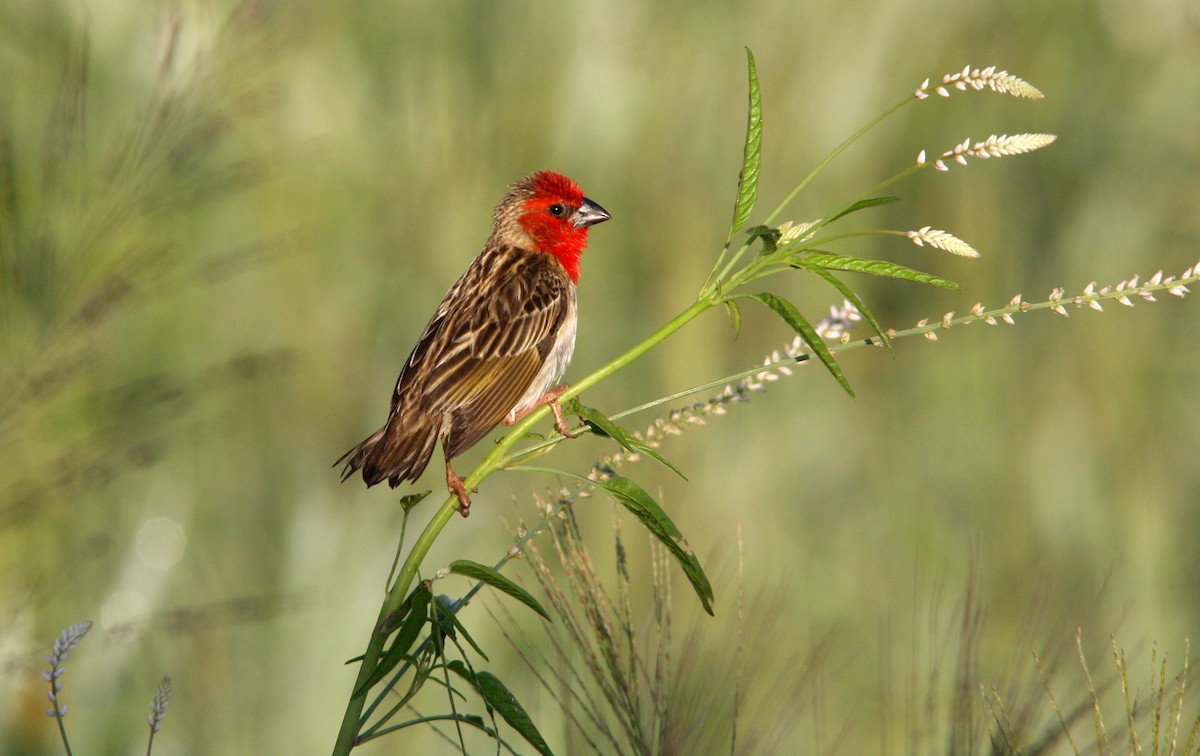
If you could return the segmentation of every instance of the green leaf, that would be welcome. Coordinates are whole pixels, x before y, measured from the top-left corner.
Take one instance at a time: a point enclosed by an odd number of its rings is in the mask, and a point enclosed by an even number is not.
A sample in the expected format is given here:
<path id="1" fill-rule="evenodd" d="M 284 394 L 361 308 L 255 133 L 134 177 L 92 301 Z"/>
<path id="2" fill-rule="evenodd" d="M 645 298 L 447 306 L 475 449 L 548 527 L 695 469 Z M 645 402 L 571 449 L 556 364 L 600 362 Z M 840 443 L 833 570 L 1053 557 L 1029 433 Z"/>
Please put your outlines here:
<path id="1" fill-rule="evenodd" d="M 954 289 L 960 288 L 956 283 L 943 278 L 885 261 L 867 259 L 821 252 L 807 252 L 788 258 L 788 263 L 796 267 L 808 269 L 816 268 L 864 273 Z"/>
<path id="2" fill-rule="evenodd" d="M 828 271 L 822 268 L 814 268 L 810 271 L 824 280 L 842 294 L 845 298 L 851 302 L 878 336 L 891 355 L 894 357 L 891 341 L 883 330 L 875 317 L 856 294 L 842 281 Z"/>
<path id="3" fill-rule="evenodd" d="M 705 610 L 712 616 L 713 590 L 698 560 L 676 526 L 653 498 L 630 479 L 622 477 L 614 477 L 600 484 L 612 498 L 634 514 L 649 531 L 662 542 L 677 560 L 701 601 Z"/>
<path id="4" fill-rule="evenodd" d="M 831 217 L 825 224 L 831 223 L 842 217 L 858 211 L 864 209 L 894 202 L 900 201 L 901 198 L 897 196 L 884 196 L 861 200 L 855 203 Z"/>
<path id="5" fill-rule="evenodd" d="M 778 241 L 783 234 L 778 229 L 763 225 L 758 225 L 747 230 L 748 237 L 746 243 L 751 244 L 757 239 L 761 239 L 763 244 L 763 249 L 759 252 L 760 256 L 769 255 L 777 250 Z"/>
<path id="6" fill-rule="evenodd" d="M 519 585 L 495 570 L 482 564 L 468 560 L 456 560 L 450 564 L 450 571 L 455 574 L 459 574 L 483 583 L 520 601 L 532 609 L 548 621 L 552 621 L 548 614 L 536 599 L 527 591 Z"/>
<path id="7" fill-rule="evenodd" d="M 426 490 L 422 492 L 401 496 L 400 504 L 405 512 L 409 512 L 418 504 L 430 494 L 432 490 Z"/>
<path id="8" fill-rule="evenodd" d="M 457 714 L 447 714 L 426 716 L 420 717 L 391 726 L 384 731 L 375 732 L 372 736 L 363 738 L 361 742 L 366 742 L 382 735 L 396 732 L 406 728 L 415 726 L 449 721 L 461 723 L 479 729 L 490 736 L 495 736 L 493 730 L 487 726 L 483 717 L 479 715 Z"/>
<path id="9" fill-rule="evenodd" d="M 490 661 L 487 655 L 474 640 L 457 617 L 452 605 L 452 600 L 439 594 L 434 605 L 439 630 L 452 637 L 457 637 L 454 631 L 463 636 L 471 647 L 484 659 Z M 452 628 L 445 627 L 445 620 L 451 624 Z"/>
<path id="10" fill-rule="evenodd" d="M 770 293 L 764 292 L 759 294 L 745 295 L 763 304 L 773 311 L 799 334 L 804 341 L 848 394 L 853 397 L 854 393 L 844 375 L 824 342 L 811 325 L 788 300 Z"/>
<path id="11" fill-rule="evenodd" d="M 732 327 L 735 332 L 735 340 L 740 336 L 741 322 L 741 315 L 740 308 L 734 300 L 724 300 L 724 305 Z"/>
<path id="12" fill-rule="evenodd" d="M 408 654 L 428 618 L 427 614 L 432 595 L 427 583 L 421 583 L 406 602 L 409 608 L 401 626 L 392 643 L 369 677 L 355 692 L 355 697 L 363 695 L 395 668 Z"/>
<path id="13" fill-rule="evenodd" d="M 627 430 L 617 425 L 600 412 L 593 408 L 577 402 L 569 410 L 571 414 L 576 414 L 586 422 L 594 433 L 612 438 L 624 448 L 632 453 L 645 455 L 657 461 L 667 467 L 686 480 L 682 472 L 655 450 Z"/>
<path id="14" fill-rule="evenodd" d="M 746 47 L 748 59 L 749 83 L 749 103 L 747 129 L 742 169 L 739 175 L 739 185 L 734 217 L 730 233 L 730 238 L 742 228 L 748 219 L 755 203 L 761 158 L 762 117 L 761 96 L 754 57 L 750 49 Z"/>
<path id="15" fill-rule="evenodd" d="M 456 660 L 447 667 L 471 683 L 480 694 L 489 708 L 499 712 L 502 718 L 512 727 L 543 756 L 553 756 L 553 753 L 527 713 L 510 691 L 495 675 L 485 671 L 481 671 L 473 674 L 464 664 Z"/>

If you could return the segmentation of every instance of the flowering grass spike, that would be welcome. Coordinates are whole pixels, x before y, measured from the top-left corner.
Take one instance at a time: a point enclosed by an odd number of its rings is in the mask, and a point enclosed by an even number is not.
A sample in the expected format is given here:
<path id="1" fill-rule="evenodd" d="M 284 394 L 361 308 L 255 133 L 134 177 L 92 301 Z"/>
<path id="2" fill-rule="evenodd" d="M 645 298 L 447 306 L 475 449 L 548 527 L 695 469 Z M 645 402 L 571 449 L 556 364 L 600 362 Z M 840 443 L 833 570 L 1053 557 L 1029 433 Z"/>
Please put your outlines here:
<path id="1" fill-rule="evenodd" d="M 951 149 L 944 152 L 941 157 L 933 162 L 934 168 L 944 172 L 950 170 L 945 159 L 952 159 L 961 165 L 967 165 L 967 157 L 974 157 L 983 159 L 1024 154 L 1049 145 L 1057 139 L 1056 135 L 1039 133 L 1029 133 L 1010 135 L 992 135 L 983 141 L 972 144 L 969 138 Z M 923 149 L 917 156 L 917 166 L 926 166 L 926 153 Z"/>
<path id="2" fill-rule="evenodd" d="M 1044 97 L 1043 93 L 1031 84 L 1003 70 L 997 71 L 995 65 L 980 69 L 973 69 L 968 65 L 962 71 L 944 75 L 941 81 L 932 91 L 943 97 L 949 97 L 953 88 L 964 92 L 969 88 L 979 92 L 986 88 L 1001 94 L 1007 94 L 1017 97 L 1036 100 Z M 926 79 L 913 95 L 918 100 L 930 97 L 930 80 Z"/>
<path id="3" fill-rule="evenodd" d="M 42 673 L 42 678 L 51 684 L 51 690 L 48 697 L 54 708 L 47 711 L 47 715 L 60 718 L 66 714 L 67 706 L 59 702 L 58 695 L 62 689 L 62 684 L 59 679 L 65 671 L 64 663 L 74 648 L 93 626 L 92 621 L 84 621 L 67 628 L 53 644 L 51 655 L 45 657 L 47 662 L 51 665 L 49 670 Z"/>
<path id="4" fill-rule="evenodd" d="M 980 256 L 977 250 L 964 241 L 942 230 L 932 229 L 929 225 L 917 230 L 907 232 L 907 236 L 918 246 L 929 246 L 961 256 L 976 258 Z"/>
<path id="5" fill-rule="evenodd" d="M 156 689 L 151 706 L 151 714 L 148 718 L 148 723 L 153 734 L 160 730 L 167 711 L 172 684 L 170 675 L 163 677 Z"/>
<path id="6" fill-rule="evenodd" d="M 67 706 L 60 701 L 60 696 L 63 686 L 60 679 L 65 671 L 64 663 L 74 648 L 93 626 L 92 621 L 83 621 L 65 629 L 54 643 L 51 654 L 45 658 L 50 665 L 50 669 L 42 674 L 43 679 L 51 685 L 47 696 L 53 707 L 46 711 L 47 715 L 55 718 L 66 753 L 70 756 L 72 752 L 63 720 L 67 712 Z"/>

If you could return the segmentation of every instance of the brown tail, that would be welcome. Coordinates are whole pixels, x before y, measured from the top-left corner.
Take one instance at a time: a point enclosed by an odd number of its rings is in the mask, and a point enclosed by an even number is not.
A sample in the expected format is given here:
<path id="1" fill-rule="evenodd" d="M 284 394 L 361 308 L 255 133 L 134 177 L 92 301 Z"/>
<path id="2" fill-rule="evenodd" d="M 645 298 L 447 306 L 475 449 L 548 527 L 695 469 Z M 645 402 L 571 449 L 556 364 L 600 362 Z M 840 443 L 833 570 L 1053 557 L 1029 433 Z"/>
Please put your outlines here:
<path id="1" fill-rule="evenodd" d="M 409 416 L 402 420 L 397 414 L 390 417 L 387 424 L 342 456 L 334 465 L 346 462 L 342 478 L 343 482 L 361 468 L 364 481 L 370 487 L 386 479 L 393 489 L 406 480 L 414 481 L 420 476 L 432 456 L 440 428 L 440 417 L 427 415 Z"/>

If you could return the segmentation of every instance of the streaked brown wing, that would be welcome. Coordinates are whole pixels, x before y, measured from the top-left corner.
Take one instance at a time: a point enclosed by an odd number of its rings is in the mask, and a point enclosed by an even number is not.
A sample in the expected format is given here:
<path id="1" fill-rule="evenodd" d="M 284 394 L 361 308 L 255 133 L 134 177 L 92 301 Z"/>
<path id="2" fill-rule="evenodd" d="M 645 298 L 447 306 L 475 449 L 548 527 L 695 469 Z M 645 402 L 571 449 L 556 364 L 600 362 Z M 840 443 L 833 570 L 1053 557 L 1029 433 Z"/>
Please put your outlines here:
<path id="1" fill-rule="evenodd" d="M 569 310 L 570 282 L 558 262 L 549 255 L 506 249 L 484 254 L 452 288 L 425 330 L 399 378 L 393 400 L 393 414 L 401 403 L 418 403 L 424 412 L 449 413 L 454 447 L 468 447 L 505 417 L 532 383 L 542 365 Z"/>
<path id="2" fill-rule="evenodd" d="M 517 398 L 528 386 L 549 349 L 567 311 L 570 284 L 550 256 L 527 253 L 515 261 L 504 279 L 489 287 L 489 296 L 467 303 L 444 322 L 439 335 L 445 345 L 432 360 L 433 365 L 424 392 L 431 408 L 451 409 L 469 402 L 479 393 L 495 390 L 496 386 L 510 382 L 520 384 Z M 531 367 L 523 355 L 533 353 L 536 364 Z"/>
<path id="3" fill-rule="evenodd" d="M 465 401 L 451 410 L 445 450 L 449 457 L 454 457 L 474 444 L 506 417 L 531 384 L 542 364 L 536 350 L 528 350 L 518 355 L 475 362 L 473 373 L 466 378 L 472 389 Z"/>
<path id="4" fill-rule="evenodd" d="M 553 259 L 539 255 L 526 255 L 515 269 L 513 275 L 495 290 L 495 296 L 473 310 L 465 320 L 459 337 L 445 353 L 431 377 L 426 396 L 431 409 L 452 412 L 448 451 L 451 457 L 472 445 L 505 417 L 529 387 L 541 368 L 568 311 L 570 284 Z"/>

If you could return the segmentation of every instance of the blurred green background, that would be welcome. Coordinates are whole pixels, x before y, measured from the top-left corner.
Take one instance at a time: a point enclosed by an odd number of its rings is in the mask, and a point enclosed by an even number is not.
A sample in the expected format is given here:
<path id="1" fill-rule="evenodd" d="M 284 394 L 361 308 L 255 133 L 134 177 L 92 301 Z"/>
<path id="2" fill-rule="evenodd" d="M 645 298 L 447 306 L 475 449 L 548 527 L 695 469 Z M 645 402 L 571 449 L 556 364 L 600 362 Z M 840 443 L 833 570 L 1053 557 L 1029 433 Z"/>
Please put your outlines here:
<path id="1" fill-rule="evenodd" d="M 614 218 L 593 232 L 582 270 L 579 342 L 568 380 L 598 368 L 692 302 L 727 232 L 745 125 L 745 45 L 756 53 L 765 103 L 764 158 L 756 223 L 841 139 L 929 76 L 996 63 L 1044 90 L 1041 103 L 976 92 L 911 105 L 836 161 L 785 216 L 815 218 L 929 152 L 994 133 L 1055 132 L 1060 141 L 1035 155 L 924 173 L 896 188 L 906 201 L 846 219 L 850 227 L 944 228 L 977 246 L 983 259 L 969 262 L 896 240 L 856 242 L 842 250 L 916 266 L 960 282 L 960 293 L 854 278 L 856 289 L 890 327 L 1067 288 L 1189 268 L 1200 254 L 1200 7 L 1192 0 L 1055 2 L 431 3 L 0 2 L 0 752 L 56 751 L 40 669 L 56 634 L 83 618 L 98 623 L 69 661 L 64 700 L 77 753 L 132 753 L 143 747 L 146 711 L 159 676 L 170 672 L 176 686 L 155 753 L 322 753 L 331 748 L 362 650 L 399 537 L 398 493 L 340 482 L 330 463 L 383 421 L 394 377 L 441 295 L 480 248 L 505 185 L 533 169 L 554 168 L 574 177 Z M 971 666 L 985 686 L 1031 672 L 1031 653 L 1073 645 L 1077 627 L 1102 668 L 1110 632 L 1128 649 L 1140 682 L 1153 644 L 1179 668 L 1185 637 L 1200 638 L 1200 417 L 1197 301 L 1021 317 L 1015 326 L 975 326 L 897 343 L 895 361 L 876 349 L 846 353 L 841 363 L 859 397 L 852 401 L 819 369 L 809 368 L 662 449 L 690 480 L 645 464 L 624 471 L 660 498 L 714 577 L 718 617 L 706 618 L 676 573 L 676 634 L 698 633 L 700 651 L 678 655 L 681 694 L 700 712 L 726 712 L 730 687 L 710 675 L 732 667 L 740 522 L 749 649 L 741 675 L 753 701 L 738 720 L 746 748 L 821 752 L 920 751 L 949 741 L 950 714 L 930 715 L 955 683 L 957 616 L 973 565 L 982 620 Z M 609 413 L 751 366 L 791 337 L 774 318 L 749 311 L 739 340 L 715 311 L 584 398 Z M 512 473 L 487 480 L 468 521 L 453 521 L 427 561 L 427 574 L 458 557 L 491 564 L 511 545 L 514 523 L 537 518 L 531 495 L 556 481 Z M 478 605 L 463 616 L 553 746 L 576 751 L 552 697 L 536 685 Z M 612 552 L 608 505 L 593 497 L 577 507 L 598 560 Z M 839 299 L 809 280 L 772 281 L 814 320 Z M 592 436 L 559 449 L 550 461 L 581 474 L 610 447 Z M 423 731 L 380 741 L 364 753 L 451 751 L 449 743 Z M 647 541 L 625 525 L 639 607 L 649 613 Z M 1067 658 L 1059 696 L 1077 703 L 1086 692 Z M 434 590 L 458 596 L 468 585 L 455 577 Z M 800 673 L 815 648 L 820 671 Z"/>

